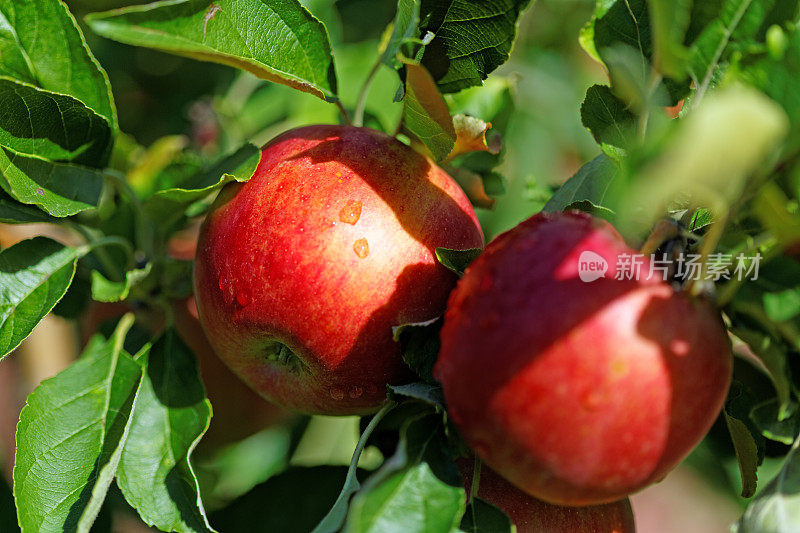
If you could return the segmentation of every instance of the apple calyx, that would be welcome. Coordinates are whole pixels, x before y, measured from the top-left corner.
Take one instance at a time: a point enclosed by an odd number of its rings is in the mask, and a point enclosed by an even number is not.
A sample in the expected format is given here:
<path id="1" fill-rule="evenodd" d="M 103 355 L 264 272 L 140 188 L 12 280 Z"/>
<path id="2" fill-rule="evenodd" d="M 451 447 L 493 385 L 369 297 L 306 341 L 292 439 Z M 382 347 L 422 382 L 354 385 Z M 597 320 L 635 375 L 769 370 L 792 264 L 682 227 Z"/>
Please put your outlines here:
<path id="1" fill-rule="evenodd" d="M 310 369 L 306 363 L 290 348 L 285 344 L 276 340 L 271 340 L 265 345 L 264 354 L 266 360 L 283 366 L 295 374 L 311 374 Z"/>

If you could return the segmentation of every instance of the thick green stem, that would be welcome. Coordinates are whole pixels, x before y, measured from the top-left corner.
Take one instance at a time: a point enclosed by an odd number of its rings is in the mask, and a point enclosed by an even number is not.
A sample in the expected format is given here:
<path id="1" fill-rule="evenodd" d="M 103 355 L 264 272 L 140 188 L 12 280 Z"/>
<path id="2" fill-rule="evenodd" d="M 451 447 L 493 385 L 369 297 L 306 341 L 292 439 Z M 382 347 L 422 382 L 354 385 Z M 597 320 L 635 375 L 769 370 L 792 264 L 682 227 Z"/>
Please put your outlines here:
<path id="1" fill-rule="evenodd" d="M 351 495 L 360 488 L 360 484 L 356 478 L 357 468 L 361 455 L 371 434 L 380 422 L 397 404 L 393 401 L 388 401 L 384 405 L 372 418 L 362 434 L 354 451 L 349 467 L 344 485 L 331 510 L 316 527 L 313 533 L 332 533 L 341 529 L 342 521 L 334 512 L 338 507 L 346 504 Z"/>
<path id="2" fill-rule="evenodd" d="M 353 118 L 353 125 L 359 127 L 363 126 L 365 110 L 370 88 L 379 69 L 381 64 L 382 64 L 380 58 L 373 66 L 366 78 L 359 95 Z"/>

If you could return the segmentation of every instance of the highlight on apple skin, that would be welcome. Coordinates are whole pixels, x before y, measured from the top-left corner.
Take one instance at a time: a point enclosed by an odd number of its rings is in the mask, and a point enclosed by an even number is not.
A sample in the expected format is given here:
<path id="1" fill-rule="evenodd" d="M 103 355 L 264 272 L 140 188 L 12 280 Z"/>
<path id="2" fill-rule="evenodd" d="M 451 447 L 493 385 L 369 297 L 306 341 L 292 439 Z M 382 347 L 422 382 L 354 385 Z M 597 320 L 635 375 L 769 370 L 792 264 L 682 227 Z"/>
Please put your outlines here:
<path id="1" fill-rule="evenodd" d="M 228 185 L 220 194 L 201 228 L 195 263 L 194 285 L 201 322 L 214 350 L 231 369 L 261 395 L 281 405 L 301 412 L 337 415 L 373 413 L 385 399 L 386 385 L 412 380 L 392 335 L 392 326 L 429 320 L 441 315 L 457 277 L 435 261 L 435 248 L 465 249 L 483 247 L 483 236 L 473 209 L 456 183 L 429 159 L 393 138 L 370 129 L 345 126 L 317 125 L 292 130 L 277 137 L 264 148 L 255 175 L 246 183 Z"/>
<path id="2" fill-rule="evenodd" d="M 490 466 L 515 485 L 539 499 L 562 505 L 592 505 L 618 500 L 664 477 L 705 435 L 721 410 L 731 379 L 732 365 L 730 344 L 719 313 L 706 301 L 689 297 L 649 272 L 645 262 L 640 279 L 617 279 L 612 273 L 588 283 L 578 277 L 580 254 L 589 251 L 607 261 L 613 273 L 620 256 L 635 253 L 609 224 L 584 213 L 538 214 L 493 241 L 469 267 L 450 298 L 441 335 L 442 345 L 434 375 L 441 381 L 450 416 L 469 445 Z"/>
<path id="3" fill-rule="evenodd" d="M 481 468 L 476 496 L 504 511 L 509 517 L 517 529 L 517 533 L 636 533 L 635 522 L 630 500 L 626 498 L 618 501 L 594 506 L 578 507 L 569 507 L 550 504 L 532 497 L 517 488 L 484 464 Z M 470 496 L 473 482 L 474 459 L 461 458 L 456 461 L 464 483 L 466 492 Z"/>

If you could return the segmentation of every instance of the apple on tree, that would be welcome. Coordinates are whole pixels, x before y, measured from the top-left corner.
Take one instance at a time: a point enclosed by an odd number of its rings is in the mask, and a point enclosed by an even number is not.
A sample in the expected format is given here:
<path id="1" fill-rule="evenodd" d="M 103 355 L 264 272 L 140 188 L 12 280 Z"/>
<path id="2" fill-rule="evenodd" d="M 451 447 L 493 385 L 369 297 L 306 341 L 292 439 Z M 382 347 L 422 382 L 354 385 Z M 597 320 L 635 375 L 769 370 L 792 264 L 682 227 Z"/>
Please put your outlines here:
<path id="1" fill-rule="evenodd" d="M 613 273 L 620 256 L 635 253 L 609 224 L 584 213 L 538 214 L 494 240 L 468 268 L 450 299 L 441 335 L 442 345 L 434 374 L 442 383 L 449 413 L 467 442 L 486 463 L 521 489 L 538 498 L 560 505 L 590 505 L 618 500 L 662 478 L 703 438 L 720 412 L 730 383 L 732 367 L 730 344 L 719 313 L 707 301 L 690 297 L 650 273 L 645 262 L 638 279 L 616 279 Z M 578 270 L 581 253 L 592 252 L 608 262 L 610 273 L 590 283 L 580 280 Z"/>
<path id="2" fill-rule="evenodd" d="M 393 138 L 372 129 L 318 124 L 286 132 L 267 144 L 252 179 L 243 184 L 229 184 L 221 193 L 203 223 L 197 249 L 194 282 L 200 320 L 215 352 L 240 377 L 263 396 L 279 404 L 302 412 L 340 415 L 373 413 L 385 399 L 387 385 L 412 379 L 392 335 L 392 326 L 429 320 L 441 315 L 457 278 L 435 260 L 435 248 L 465 249 L 483 247 L 483 235 L 471 205 L 456 183 L 431 160 Z"/>

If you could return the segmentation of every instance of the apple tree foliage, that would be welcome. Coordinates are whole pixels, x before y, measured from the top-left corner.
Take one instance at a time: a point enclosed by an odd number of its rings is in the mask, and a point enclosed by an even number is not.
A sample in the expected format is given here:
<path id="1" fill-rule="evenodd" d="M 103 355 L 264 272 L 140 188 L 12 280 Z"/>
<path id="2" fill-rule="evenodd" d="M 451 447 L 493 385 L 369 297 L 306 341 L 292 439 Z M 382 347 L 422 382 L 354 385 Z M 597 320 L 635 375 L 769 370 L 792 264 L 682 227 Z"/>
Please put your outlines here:
<path id="1" fill-rule="evenodd" d="M 131 303 L 131 308 L 161 308 L 190 292 L 191 263 L 166 254 L 167 240 L 203 213 L 225 182 L 248 180 L 258 161 L 258 148 L 246 141 L 258 126 L 279 125 L 282 118 L 259 111 L 257 87 L 243 75 L 238 99 L 222 102 L 221 116 L 236 116 L 239 142 L 218 158 L 196 153 L 171 136 L 143 148 L 120 131 L 112 89 L 105 71 L 88 47 L 81 28 L 122 43 L 225 65 L 320 98 L 320 116 L 386 130 L 432 156 L 458 180 L 476 206 L 490 208 L 504 187 L 497 168 L 505 154 L 500 140 L 514 107 L 513 82 L 491 73 L 510 57 L 520 16 L 531 0 L 339 0 L 324 8 L 346 20 L 344 40 L 380 39 L 377 48 L 359 50 L 372 63 L 361 93 L 337 82 L 338 65 L 326 26 L 298 0 L 171 0 L 91 14 L 79 23 L 61 0 L 0 0 L 0 221 L 6 224 L 46 223 L 59 226 L 74 238 L 64 244 L 43 235 L 0 250 L 0 360 L 10 355 L 48 312 L 77 317 L 90 301 Z M 582 106 L 574 111 L 597 142 L 600 153 L 553 193 L 543 210 L 583 209 L 613 221 L 631 242 L 643 242 L 659 219 L 675 219 L 684 248 L 704 254 L 762 254 L 759 278 L 701 283 L 690 290 L 713 293 L 724 314 L 737 357 L 734 386 L 708 446 L 738 461 L 742 496 L 752 499 L 734 529 L 740 532 L 791 532 L 800 529 L 800 154 L 800 4 L 797 0 L 598 0 L 594 15 L 575 39 L 608 72 L 608 84 L 589 87 Z M 94 335 L 75 364 L 40 385 L 28 398 L 17 428 L 13 488 L 0 481 L 0 531 L 83 531 L 108 529 L 108 509 L 125 502 L 149 525 L 164 531 L 261 530 L 368 531 L 511 531 L 504 513 L 478 498 L 467 500 L 454 459 L 466 451 L 448 417 L 440 388 L 431 375 L 441 321 L 397 326 L 394 334 L 419 381 L 387 390 L 387 403 L 375 417 L 365 417 L 350 467 L 287 465 L 300 437 L 269 440 L 263 450 L 275 454 L 274 475 L 224 506 L 209 509 L 191 458 L 213 415 L 191 351 L 169 326 L 158 338 L 136 337 L 136 317 L 129 313 L 109 336 Z M 480 250 L 439 250 L 438 260 L 459 275 Z M 373 471 L 357 468 L 363 452 L 376 447 L 385 459 Z M 768 459 L 780 465 L 774 478 L 759 479 L 759 466 Z M 263 84 L 268 98 L 285 98 L 286 109 L 301 105 Z M 380 89 L 386 98 L 377 106 L 372 97 Z M 678 119 L 663 111 L 679 106 Z"/>

